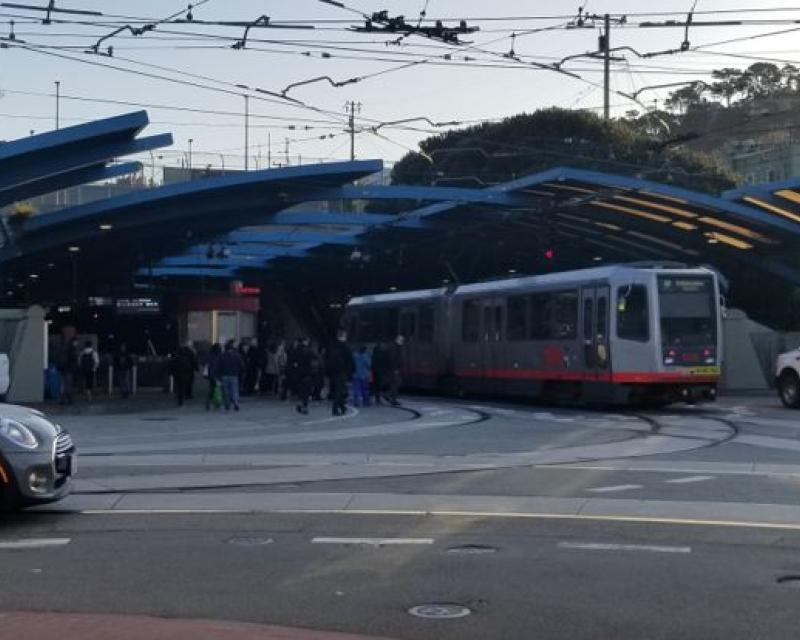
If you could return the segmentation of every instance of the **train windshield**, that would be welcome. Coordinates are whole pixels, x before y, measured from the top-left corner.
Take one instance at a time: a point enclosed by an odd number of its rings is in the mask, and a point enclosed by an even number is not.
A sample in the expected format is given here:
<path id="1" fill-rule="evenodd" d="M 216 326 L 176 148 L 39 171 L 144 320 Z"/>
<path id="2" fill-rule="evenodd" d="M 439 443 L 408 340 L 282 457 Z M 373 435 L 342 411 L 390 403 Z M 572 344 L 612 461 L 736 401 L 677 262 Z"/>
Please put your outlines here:
<path id="1" fill-rule="evenodd" d="M 658 281 L 662 343 L 666 346 L 710 346 L 716 344 L 717 318 L 713 281 L 709 276 L 679 276 L 659 276 Z"/>

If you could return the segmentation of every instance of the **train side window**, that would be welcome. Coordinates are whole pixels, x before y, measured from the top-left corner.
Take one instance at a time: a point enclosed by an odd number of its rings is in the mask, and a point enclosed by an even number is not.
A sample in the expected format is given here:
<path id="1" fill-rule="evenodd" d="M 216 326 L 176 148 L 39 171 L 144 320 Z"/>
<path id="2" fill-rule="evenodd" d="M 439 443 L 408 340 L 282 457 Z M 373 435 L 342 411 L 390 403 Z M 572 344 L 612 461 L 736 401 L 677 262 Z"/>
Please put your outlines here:
<path id="1" fill-rule="evenodd" d="M 550 315 L 552 294 L 534 294 L 529 297 L 530 303 L 530 328 L 529 337 L 532 339 L 546 339 L 550 338 Z"/>
<path id="2" fill-rule="evenodd" d="M 525 340 L 528 336 L 527 326 L 528 306 L 528 298 L 524 296 L 513 296 L 508 299 L 507 324 L 507 336 L 509 341 L 518 341 Z"/>
<path id="3" fill-rule="evenodd" d="M 578 319 L 578 296 L 577 291 L 561 291 L 530 296 L 530 329 L 529 334 L 531 339 L 557 339 L 562 340 L 575 339 Z"/>
<path id="4" fill-rule="evenodd" d="M 607 297 L 598 297 L 597 302 L 597 337 L 598 341 L 604 341 L 608 338 L 607 327 Z"/>
<path id="5" fill-rule="evenodd" d="M 585 298 L 583 306 L 583 336 L 584 340 L 591 341 L 593 338 L 593 332 L 592 328 L 593 322 L 593 298 Z"/>
<path id="6" fill-rule="evenodd" d="M 462 305 L 462 338 L 463 342 L 478 342 L 480 335 L 480 322 L 481 306 L 478 300 L 473 299 L 471 300 L 465 300 Z"/>
<path id="7" fill-rule="evenodd" d="M 575 339 L 578 317 L 578 296 L 577 291 L 565 291 L 556 294 L 553 311 L 553 333 L 552 337 L 559 339 Z"/>
<path id="8" fill-rule="evenodd" d="M 432 343 L 434 336 L 435 319 L 434 314 L 434 309 L 433 305 L 427 304 L 418 306 L 418 340 L 422 343 Z"/>
<path id="9" fill-rule="evenodd" d="M 632 286 L 619 287 L 617 291 L 617 336 L 622 339 L 646 342 L 649 340 L 649 316 L 647 290 L 644 285 L 630 285 Z"/>

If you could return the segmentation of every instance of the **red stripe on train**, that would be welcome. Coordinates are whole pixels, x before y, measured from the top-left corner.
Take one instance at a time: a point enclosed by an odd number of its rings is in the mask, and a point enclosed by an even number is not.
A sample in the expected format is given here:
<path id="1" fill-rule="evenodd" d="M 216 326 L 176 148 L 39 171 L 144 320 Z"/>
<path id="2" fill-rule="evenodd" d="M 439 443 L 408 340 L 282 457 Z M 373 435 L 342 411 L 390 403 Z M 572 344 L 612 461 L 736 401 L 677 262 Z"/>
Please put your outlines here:
<path id="1" fill-rule="evenodd" d="M 458 377 L 476 377 L 500 379 L 533 380 L 578 381 L 598 381 L 618 383 L 636 383 L 643 384 L 666 383 L 716 383 L 720 376 L 712 375 L 690 375 L 680 372 L 630 372 L 596 373 L 583 371 L 557 371 L 525 369 L 469 369 L 457 372 Z"/>

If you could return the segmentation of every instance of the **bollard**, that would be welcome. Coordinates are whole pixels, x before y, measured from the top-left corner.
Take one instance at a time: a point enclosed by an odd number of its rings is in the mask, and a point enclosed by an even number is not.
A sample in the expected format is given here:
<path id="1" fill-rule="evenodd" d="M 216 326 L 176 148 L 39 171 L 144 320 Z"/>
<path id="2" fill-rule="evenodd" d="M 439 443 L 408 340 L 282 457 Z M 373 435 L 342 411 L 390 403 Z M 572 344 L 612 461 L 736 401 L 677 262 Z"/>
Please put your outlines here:
<path id="1" fill-rule="evenodd" d="M 136 395 L 137 391 L 138 383 L 138 365 L 134 363 L 132 371 L 131 392 L 132 396 Z"/>

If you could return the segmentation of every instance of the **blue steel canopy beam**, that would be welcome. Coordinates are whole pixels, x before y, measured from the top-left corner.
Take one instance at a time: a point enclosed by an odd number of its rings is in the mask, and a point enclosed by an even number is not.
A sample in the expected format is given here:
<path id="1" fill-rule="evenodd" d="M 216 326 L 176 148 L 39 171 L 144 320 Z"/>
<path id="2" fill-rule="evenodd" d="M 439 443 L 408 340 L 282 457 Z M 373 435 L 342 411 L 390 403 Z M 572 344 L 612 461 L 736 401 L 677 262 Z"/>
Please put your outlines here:
<path id="1" fill-rule="evenodd" d="M 192 277 L 222 278 L 229 279 L 237 275 L 237 270 L 234 268 L 220 268 L 196 267 L 181 268 L 179 267 L 153 267 L 152 269 L 144 268 L 137 270 L 136 275 L 140 277 L 156 277 L 169 276 Z"/>
<path id="2" fill-rule="evenodd" d="M 219 176 L 200 180 L 167 185 L 145 191 L 131 193 L 101 201 L 94 202 L 30 219 L 25 222 L 24 231 L 29 232 L 53 228 L 60 225 L 69 225 L 100 215 L 105 216 L 128 217 L 130 211 L 151 212 L 156 207 L 173 210 L 173 217 L 181 217 L 191 213 L 212 195 L 227 204 L 227 210 L 242 208 L 257 208 L 261 201 L 251 202 L 254 194 L 269 202 L 280 201 L 286 209 L 286 203 L 294 198 L 307 200 L 322 191 L 329 192 L 332 188 L 331 184 L 348 182 L 381 170 L 382 161 L 355 161 L 317 165 L 295 166 Z M 230 198 L 238 195 L 239 200 L 231 204 Z M 192 205 L 192 211 L 185 210 L 187 203 Z M 218 213 L 221 208 L 216 208 L 213 212 Z M 286 193 L 293 190 L 298 193 Z"/>
<path id="3" fill-rule="evenodd" d="M 139 172 L 143 169 L 140 162 L 129 162 L 120 164 L 108 166 L 100 164 L 60 174 L 44 179 L 14 187 L 0 192 L 0 206 L 23 200 L 78 185 L 111 179 Z"/>
<path id="4" fill-rule="evenodd" d="M 5 169 L 4 163 L 15 162 L 25 155 L 41 154 L 47 156 L 56 153 L 65 153 L 66 148 L 86 145 L 107 137 L 124 137 L 132 139 L 150 123 L 146 110 L 131 113 L 68 127 L 0 144 L 0 169 Z"/>
<path id="5" fill-rule="evenodd" d="M 529 202 L 525 197 L 515 194 L 503 191 L 491 189 L 474 189 L 451 187 L 399 186 L 347 186 L 334 189 L 318 194 L 322 199 L 367 200 L 413 200 L 437 202 L 446 201 L 465 204 L 471 203 L 494 204 L 500 206 L 519 206 Z"/>
<path id="6" fill-rule="evenodd" d="M 219 241 L 245 244 L 268 243 L 314 243 L 323 244 L 354 245 L 358 243 L 356 239 L 357 232 L 352 234 L 342 233 L 332 233 L 300 231 L 251 231 L 233 231 L 221 237 Z"/>
<path id="7" fill-rule="evenodd" d="M 20 159 L 11 166 L 0 171 L 0 192 L 25 184 L 48 178 L 77 169 L 107 162 L 114 158 L 151 150 L 170 145 L 174 142 L 170 133 L 130 140 L 117 141 L 103 145 L 93 146 L 89 145 L 68 155 L 53 153 L 47 157 L 33 158 L 26 162 Z"/>
<path id="8" fill-rule="evenodd" d="M 341 225 L 364 226 L 381 225 L 394 220 L 396 216 L 388 214 L 362 213 L 346 213 L 311 211 L 282 211 L 270 217 L 265 223 L 270 224 L 303 225 Z"/>

